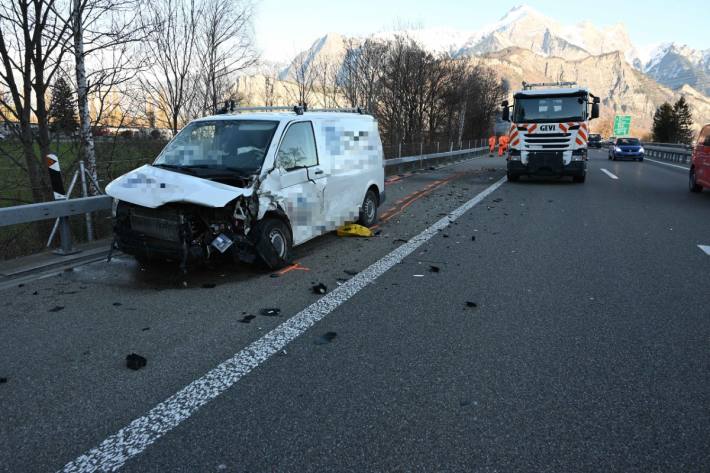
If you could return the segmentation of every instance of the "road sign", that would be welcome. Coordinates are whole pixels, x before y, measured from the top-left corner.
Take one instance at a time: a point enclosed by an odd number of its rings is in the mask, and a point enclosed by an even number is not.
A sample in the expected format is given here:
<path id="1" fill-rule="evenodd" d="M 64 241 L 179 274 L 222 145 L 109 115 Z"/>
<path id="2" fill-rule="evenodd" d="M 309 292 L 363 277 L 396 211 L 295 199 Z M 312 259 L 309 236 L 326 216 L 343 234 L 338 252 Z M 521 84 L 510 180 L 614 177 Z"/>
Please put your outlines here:
<path id="1" fill-rule="evenodd" d="M 628 136 L 630 131 L 631 116 L 627 115 L 616 115 L 614 120 L 614 124 L 613 129 L 614 136 Z"/>

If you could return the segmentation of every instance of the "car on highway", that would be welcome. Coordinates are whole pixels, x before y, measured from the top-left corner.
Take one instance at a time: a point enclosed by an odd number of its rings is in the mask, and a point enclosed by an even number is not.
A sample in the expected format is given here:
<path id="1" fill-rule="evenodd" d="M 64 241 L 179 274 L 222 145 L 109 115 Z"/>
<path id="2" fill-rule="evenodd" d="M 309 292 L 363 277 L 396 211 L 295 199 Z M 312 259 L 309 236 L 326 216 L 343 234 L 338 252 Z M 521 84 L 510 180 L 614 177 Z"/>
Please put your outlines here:
<path id="1" fill-rule="evenodd" d="M 262 107 L 257 114 L 253 108 L 197 119 L 185 126 L 150 165 L 145 165 L 116 179 L 107 186 L 106 193 L 114 198 L 114 247 L 145 262 L 151 259 L 169 259 L 179 262 L 183 272 L 189 261 L 202 261 L 223 255 L 239 261 L 250 262 L 260 259 L 272 269 L 284 267 L 291 261 L 292 248 L 352 221 L 371 227 L 377 220 L 378 208 L 385 199 L 383 152 L 376 119 L 357 110 L 352 112 L 306 111 L 299 106 L 286 113 L 274 111 L 275 107 Z"/>
<path id="2" fill-rule="evenodd" d="M 701 192 L 706 187 L 710 187 L 710 124 L 706 124 L 702 129 L 692 152 L 691 164 L 689 172 L 689 183 L 690 191 L 695 192 Z"/>
<path id="3" fill-rule="evenodd" d="M 629 159 L 643 162 L 645 151 L 639 139 L 637 138 L 625 137 L 623 138 L 617 138 L 612 146 L 610 146 L 608 154 L 608 160 L 614 160 Z"/>
<path id="4" fill-rule="evenodd" d="M 602 147 L 602 138 L 600 134 L 595 134 L 591 133 L 593 134 L 589 134 L 588 141 L 588 147 L 590 148 L 594 148 L 601 149 Z"/>

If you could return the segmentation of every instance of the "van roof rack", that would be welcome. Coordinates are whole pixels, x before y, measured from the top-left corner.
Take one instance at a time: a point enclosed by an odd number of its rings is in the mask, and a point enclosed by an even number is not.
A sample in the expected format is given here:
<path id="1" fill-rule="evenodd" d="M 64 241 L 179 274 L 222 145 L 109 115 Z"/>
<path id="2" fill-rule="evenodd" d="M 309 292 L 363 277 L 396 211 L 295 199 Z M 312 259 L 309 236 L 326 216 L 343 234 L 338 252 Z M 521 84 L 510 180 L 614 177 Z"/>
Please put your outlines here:
<path id="1" fill-rule="evenodd" d="M 531 90 L 537 87 L 569 87 L 578 86 L 577 82 L 568 81 L 566 82 L 554 82 L 532 83 L 528 83 L 524 81 L 522 82 L 523 90 Z"/>
<path id="2" fill-rule="evenodd" d="M 307 104 L 291 106 L 264 106 L 242 107 L 235 107 L 234 100 L 230 101 L 225 101 L 224 107 L 217 112 L 219 114 L 224 114 L 228 113 L 232 114 L 254 112 L 293 112 L 298 115 L 301 115 L 305 112 L 330 112 L 353 113 L 364 114 L 365 112 L 361 107 L 347 108 L 326 108 L 310 109 L 309 111 Z"/>

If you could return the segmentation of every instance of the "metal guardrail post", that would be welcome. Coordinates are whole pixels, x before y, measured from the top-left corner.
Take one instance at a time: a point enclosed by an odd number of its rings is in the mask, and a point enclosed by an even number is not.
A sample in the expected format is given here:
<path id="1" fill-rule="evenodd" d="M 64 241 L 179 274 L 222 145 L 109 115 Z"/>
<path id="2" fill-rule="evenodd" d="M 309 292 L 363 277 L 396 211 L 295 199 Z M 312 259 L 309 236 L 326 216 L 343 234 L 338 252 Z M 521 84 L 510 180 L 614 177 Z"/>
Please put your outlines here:
<path id="1" fill-rule="evenodd" d="M 401 158 L 402 156 L 402 143 L 400 142 L 398 146 L 398 158 Z"/>
<path id="2" fill-rule="evenodd" d="M 82 197 L 88 197 L 88 191 L 86 179 L 86 171 L 84 161 L 80 159 L 79 163 L 81 179 L 82 191 Z M 91 213 L 86 213 L 85 216 L 87 236 L 87 240 L 90 242 L 94 240 L 94 233 L 93 224 L 92 220 Z"/>

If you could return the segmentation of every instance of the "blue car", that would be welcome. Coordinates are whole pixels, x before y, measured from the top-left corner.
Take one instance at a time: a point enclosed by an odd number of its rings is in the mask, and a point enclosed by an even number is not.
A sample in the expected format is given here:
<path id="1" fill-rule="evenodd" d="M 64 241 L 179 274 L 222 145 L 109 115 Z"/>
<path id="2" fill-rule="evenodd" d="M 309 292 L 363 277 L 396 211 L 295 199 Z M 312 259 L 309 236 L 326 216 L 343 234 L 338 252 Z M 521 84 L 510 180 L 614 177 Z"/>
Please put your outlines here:
<path id="1" fill-rule="evenodd" d="M 643 161 L 645 151 L 638 138 L 617 138 L 614 143 L 610 147 L 608 157 L 609 160 L 625 159 L 630 159 L 639 161 Z"/>

